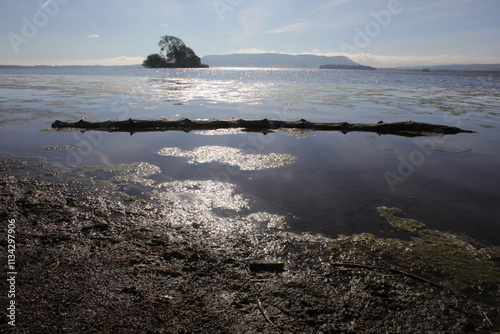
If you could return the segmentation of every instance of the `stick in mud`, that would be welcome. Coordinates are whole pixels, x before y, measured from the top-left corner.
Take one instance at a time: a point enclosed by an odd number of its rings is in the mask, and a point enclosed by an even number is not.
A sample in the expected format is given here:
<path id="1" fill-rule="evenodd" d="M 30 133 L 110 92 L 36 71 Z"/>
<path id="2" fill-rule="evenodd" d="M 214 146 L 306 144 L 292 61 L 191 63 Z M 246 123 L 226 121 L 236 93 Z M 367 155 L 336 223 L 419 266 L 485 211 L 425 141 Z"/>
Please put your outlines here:
<path id="1" fill-rule="evenodd" d="M 240 128 L 248 131 L 268 133 L 280 129 L 302 129 L 314 131 L 340 131 L 346 133 L 354 131 L 365 132 L 371 132 L 379 134 L 391 134 L 409 137 L 464 133 L 474 133 L 474 131 L 464 130 L 457 127 L 442 125 L 410 121 L 385 123 L 381 121 L 377 123 L 346 123 L 348 122 L 334 123 L 310 122 L 304 119 L 297 121 L 270 120 L 266 119 L 258 120 L 246 120 L 240 119 L 220 120 L 216 119 L 204 120 L 192 120 L 185 118 L 175 120 L 169 120 L 165 119 L 155 120 L 133 120 L 133 119 L 118 121 L 92 122 L 81 120 L 77 122 L 65 122 L 57 120 L 52 123 L 52 128 L 74 128 L 88 130 L 96 130 L 112 132 L 129 132 L 132 134 L 136 132 L 163 131 L 183 131 L 188 132 L 194 130 L 208 130 L 234 128 Z"/>
<path id="2" fill-rule="evenodd" d="M 278 328 L 270 319 L 267 312 L 264 308 L 262 303 L 259 299 L 257 305 L 259 310 L 264 317 L 273 327 Z"/>
<path id="3" fill-rule="evenodd" d="M 330 264 L 333 266 L 342 267 L 348 267 L 365 269 L 380 270 L 386 270 L 394 273 L 403 275 L 418 281 L 423 282 L 438 288 L 442 289 L 444 288 L 440 284 L 436 283 L 417 275 L 401 269 L 393 267 L 389 267 L 372 265 L 367 265 L 355 263 L 341 262 L 335 262 Z"/>

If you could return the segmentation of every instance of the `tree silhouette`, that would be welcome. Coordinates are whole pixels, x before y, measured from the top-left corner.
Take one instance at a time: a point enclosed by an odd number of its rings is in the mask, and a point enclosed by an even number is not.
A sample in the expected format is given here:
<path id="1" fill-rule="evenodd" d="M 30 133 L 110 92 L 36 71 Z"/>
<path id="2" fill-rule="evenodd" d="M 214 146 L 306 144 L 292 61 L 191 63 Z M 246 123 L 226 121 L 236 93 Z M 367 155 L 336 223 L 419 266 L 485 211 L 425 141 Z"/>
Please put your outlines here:
<path id="1" fill-rule="evenodd" d="M 143 66 L 148 67 L 209 67 L 206 65 L 202 65 L 200 59 L 191 48 L 187 47 L 183 41 L 180 38 L 173 36 L 166 35 L 162 36 L 158 44 L 160 47 L 160 54 L 155 54 L 149 55 L 143 63 Z"/>
<path id="2" fill-rule="evenodd" d="M 144 60 L 143 65 L 145 67 L 156 68 L 169 67 L 169 62 L 168 64 L 167 59 L 163 56 L 159 54 L 151 54 L 147 56 L 146 60 Z"/>

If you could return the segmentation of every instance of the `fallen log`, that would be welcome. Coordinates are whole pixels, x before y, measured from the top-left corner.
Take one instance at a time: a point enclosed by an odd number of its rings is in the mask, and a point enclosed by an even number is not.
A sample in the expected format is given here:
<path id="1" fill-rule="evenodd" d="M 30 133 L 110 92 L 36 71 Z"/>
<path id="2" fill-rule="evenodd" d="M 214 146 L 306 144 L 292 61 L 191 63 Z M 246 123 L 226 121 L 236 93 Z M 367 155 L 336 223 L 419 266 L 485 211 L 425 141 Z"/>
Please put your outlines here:
<path id="1" fill-rule="evenodd" d="M 302 129 L 314 131 L 339 131 L 346 133 L 354 131 L 369 132 L 380 134 L 390 134 L 410 137 L 421 136 L 425 136 L 435 134 L 455 134 L 463 132 L 468 133 L 473 133 L 474 131 L 463 130 L 457 127 L 410 121 L 385 123 L 381 121 L 377 123 L 366 124 L 362 123 L 332 123 L 310 122 L 303 119 L 296 121 L 270 120 L 266 119 L 258 120 L 246 120 L 240 119 L 220 120 L 216 119 L 204 120 L 192 120 L 185 118 L 175 120 L 168 120 L 164 119 L 156 120 L 133 120 L 133 119 L 118 121 L 90 122 L 82 120 L 75 122 L 65 122 L 57 120 L 52 124 L 52 128 L 74 128 L 88 130 L 97 130 L 113 132 L 124 132 L 171 131 L 176 130 L 188 132 L 194 130 L 208 130 L 234 128 L 240 128 L 246 131 L 261 132 L 267 133 L 273 130 L 284 129 Z"/>

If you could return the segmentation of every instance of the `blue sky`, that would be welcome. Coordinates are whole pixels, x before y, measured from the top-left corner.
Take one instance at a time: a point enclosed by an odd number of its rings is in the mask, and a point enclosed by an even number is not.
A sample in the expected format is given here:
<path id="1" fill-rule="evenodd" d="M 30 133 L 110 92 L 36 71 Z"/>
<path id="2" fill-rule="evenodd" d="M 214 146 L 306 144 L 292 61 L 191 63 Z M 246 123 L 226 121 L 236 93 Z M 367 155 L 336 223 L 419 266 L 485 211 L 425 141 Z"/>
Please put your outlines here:
<path id="1" fill-rule="evenodd" d="M 474 63 L 500 63 L 500 1 L 495 0 L 278 0 L 2 0 L 0 4 L 0 64 L 38 65 L 101 64 L 138 64 L 149 54 L 159 52 L 157 42 L 163 34 L 178 36 L 199 55 L 239 53 L 274 52 L 297 54 L 346 55 L 359 63 L 375 66 L 399 66 Z"/>

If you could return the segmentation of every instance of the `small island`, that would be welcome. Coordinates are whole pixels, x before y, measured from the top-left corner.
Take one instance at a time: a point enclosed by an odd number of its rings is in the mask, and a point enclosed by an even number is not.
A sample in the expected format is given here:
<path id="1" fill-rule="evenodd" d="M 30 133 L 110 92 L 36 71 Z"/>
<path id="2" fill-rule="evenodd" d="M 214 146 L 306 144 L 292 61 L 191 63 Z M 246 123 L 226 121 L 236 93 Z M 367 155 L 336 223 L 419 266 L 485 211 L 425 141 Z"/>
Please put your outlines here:
<path id="1" fill-rule="evenodd" d="M 195 53 L 191 48 L 187 47 L 183 41 L 179 37 L 164 35 L 160 40 L 158 44 L 160 47 L 160 53 L 148 55 L 142 66 L 150 68 L 208 68 L 209 66 L 201 63 L 201 59 Z"/>
<path id="2" fill-rule="evenodd" d="M 338 65 L 328 64 L 326 65 L 320 65 L 319 68 L 322 69 L 338 69 L 357 70 L 378 70 L 375 68 L 370 66 L 362 65 Z"/>

